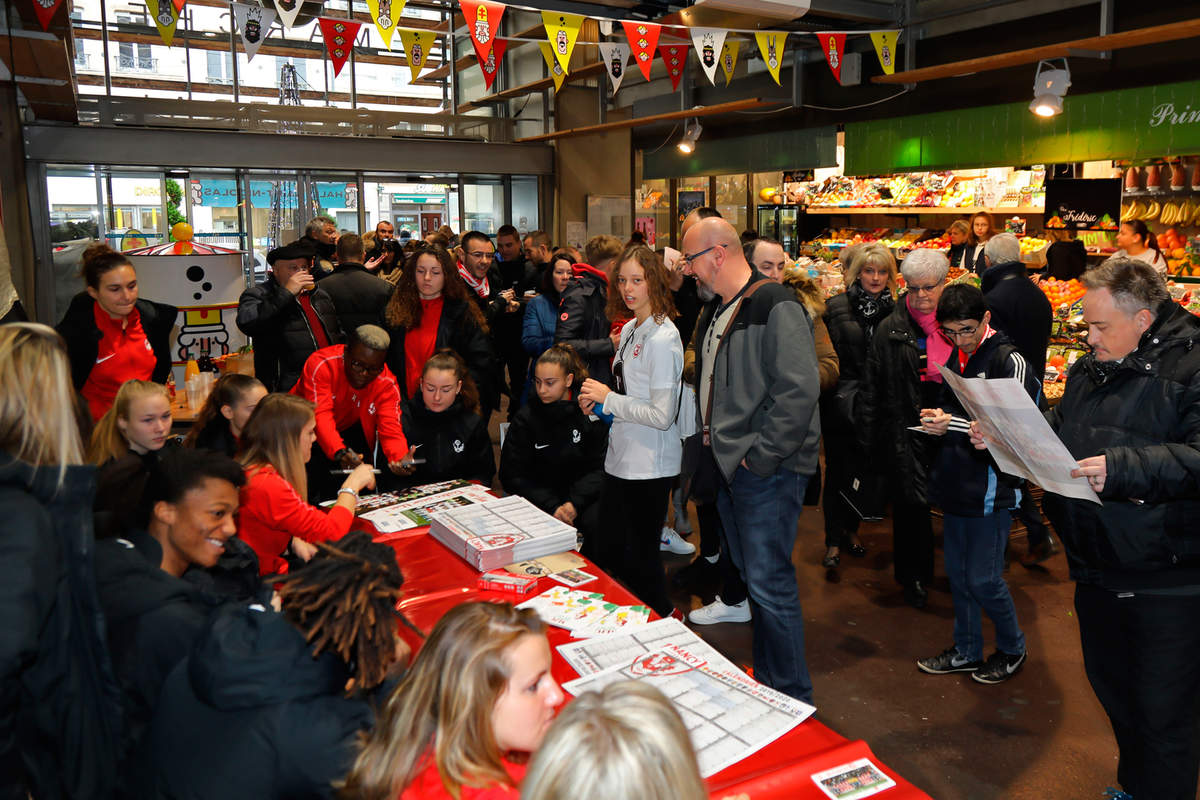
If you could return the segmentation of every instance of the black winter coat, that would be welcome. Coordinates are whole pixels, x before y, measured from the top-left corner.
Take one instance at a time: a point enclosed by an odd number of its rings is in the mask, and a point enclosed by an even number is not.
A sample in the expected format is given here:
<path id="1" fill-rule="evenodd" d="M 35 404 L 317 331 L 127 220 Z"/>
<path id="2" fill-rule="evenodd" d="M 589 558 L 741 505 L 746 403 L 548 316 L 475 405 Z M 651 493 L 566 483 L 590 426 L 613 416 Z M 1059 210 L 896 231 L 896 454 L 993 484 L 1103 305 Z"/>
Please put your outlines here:
<path id="1" fill-rule="evenodd" d="M 948 432 L 940 437 L 923 434 L 934 441 L 936 453 L 930 475 L 930 500 L 945 512 L 962 517 L 990 516 L 1000 510 L 1011 510 L 1017 506 L 1017 492 L 1021 482 L 1019 478 L 1001 472 L 988 452 L 976 449 L 969 441 L 969 416 L 950 387 L 943 385 L 939 407 L 953 416 Z M 949 370 L 964 377 L 993 379 L 1012 378 L 1021 383 L 1032 400 L 1037 404 L 1042 393 L 1042 380 L 1029 369 L 1026 361 L 1003 333 L 998 332 L 982 342 L 960 371 L 958 350 L 953 351 L 947 365 Z"/>
<path id="2" fill-rule="evenodd" d="M 72 300 L 63 318 L 55 328 L 65 340 L 72 373 L 72 380 L 76 390 L 81 390 L 95 365 L 102 334 L 95 322 L 95 300 L 85 292 L 79 292 Z M 139 313 L 141 326 L 157 359 L 150 380 L 165 384 L 172 365 L 170 338 L 179 310 L 170 305 L 139 299 L 135 306 Z"/>
<path id="3" fill-rule="evenodd" d="M 135 751 L 151 721 L 163 682 L 171 670 L 187 656 L 216 602 L 205 598 L 193 584 L 161 570 L 162 548 L 148 533 L 137 531 L 125 537 L 98 542 L 96 549 L 96 579 L 100 603 L 106 619 L 109 648 L 124 700 L 125 725 L 121 751 L 126 759 Z"/>
<path id="4" fill-rule="evenodd" d="M 481 396 L 490 399 L 496 392 L 496 382 L 494 353 L 489 337 L 478 325 L 475 317 L 469 313 L 467 301 L 444 298 L 435 341 L 434 349 L 451 348 L 463 358 Z M 383 323 L 390 335 L 390 344 L 387 355 L 387 366 L 396 378 L 402 397 L 407 398 L 407 373 L 405 351 L 406 329 L 388 325 L 384 317 Z"/>
<path id="5" fill-rule="evenodd" d="M 355 263 L 344 263 L 338 265 L 331 274 L 321 280 L 319 286 L 331 298 L 340 326 L 348 339 L 360 325 L 378 325 L 395 286 L 389 282 L 369 272 L 363 265 Z"/>
<path id="6" fill-rule="evenodd" d="M 940 395 L 941 383 L 920 381 L 920 374 L 926 365 L 925 334 L 909 312 L 905 297 L 901 296 L 891 314 L 880 323 L 870 344 L 864 383 L 858 402 L 860 447 L 880 460 L 874 468 L 890 474 L 890 490 L 912 504 L 928 503 L 927 484 L 933 444 L 929 435 L 906 429 L 919 423 L 919 410 L 934 406 Z"/>
<path id="7" fill-rule="evenodd" d="M 497 267 L 493 266 L 488 270 L 486 278 L 488 282 L 488 295 L 485 299 L 469 286 L 466 287 L 469 296 L 477 305 L 483 315 L 490 329 L 494 327 L 497 318 L 504 314 L 507 307 L 507 301 L 499 296 L 501 291 L 512 287 L 507 284 Z"/>
<path id="8" fill-rule="evenodd" d="M 568 399 L 545 405 L 534 393 L 516 415 L 507 432 L 500 459 L 500 481 L 506 493 L 522 496 L 548 513 L 552 513 L 565 502 L 571 502 L 580 514 L 599 499 L 604 477 L 604 462 L 607 450 L 608 426 L 583 414 L 576 402 Z"/>
<path id="9" fill-rule="evenodd" d="M 0 545 L 0 614 L 5 622 L 0 627 L 0 798 L 82 798 L 110 798 L 115 785 L 120 724 L 120 691 L 113 674 L 104 640 L 104 624 L 96 594 L 93 560 L 92 510 L 95 471 L 90 467 L 68 467 L 61 490 L 57 488 L 59 467 L 34 467 L 0 452 L 0 505 L 5 519 Z"/>
<path id="10" fill-rule="evenodd" d="M 838 357 L 838 382 L 834 389 L 823 393 L 821 399 L 821 411 L 822 433 L 828 435 L 847 435 L 852 433 L 857 425 L 856 404 L 863 385 L 870 342 L 864 324 L 852 305 L 848 294 L 843 293 L 828 299 L 823 319 Z"/>
<path id="11" fill-rule="evenodd" d="M 990 266 L 982 275 L 981 285 L 991 316 L 991 326 L 1005 334 L 1023 355 L 1033 374 L 1040 380 L 1045 372 L 1046 353 L 1052 326 L 1052 308 L 1044 293 L 1029 279 L 1025 265 L 1019 262 Z"/>
<path id="12" fill-rule="evenodd" d="M 344 662 L 329 651 L 314 659 L 303 635 L 282 616 L 261 605 L 230 606 L 213 614 L 188 658 L 174 668 L 165 682 L 147 741 L 143 770 L 150 784 L 143 789 L 143 797 L 179 800 L 261 800 L 335 797 L 332 783 L 345 775 L 353 761 L 355 737 L 374 723 L 373 707 L 366 696 L 345 697 L 344 690 L 351 673 Z"/>
<path id="13" fill-rule="evenodd" d="M 426 408 L 422 394 L 418 394 L 402 403 L 401 423 L 409 446 L 420 445 L 414 456 L 418 459 L 425 459 L 425 463 L 417 465 L 415 473 L 406 479 L 408 485 L 418 485 L 455 479 L 475 480 L 490 488 L 496 469 L 494 452 L 486 423 L 476 414 L 468 412 L 459 397 L 447 411 L 435 413 Z"/>
<path id="14" fill-rule="evenodd" d="M 607 282 L 600 271 L 586 265 L 575 265 L 575 274 L 562 294 L 559 309 L 559 319 L 555 334 L 555 343 L 561 342 L 571 345 L 584 361 L 590 377 L 612 387 L 614 383 L 611 364 L 615 352 L 610 336 L 610 321 L 606 315 L 607 297 Z"/>
<path id="15" fill-rule="evenodd" d="M 1087 269 L 1087 252 L 1084 244 L 1080 239 L 1053 242 L 1047 249 L 1045 254 L 1046 260 L 1045 276 L 1059 280 L 1066 281 L 1079 278 Z"/>
<path id="16" fill-rule="evenodd" d="M 1091 353 L 1078 360 L 1070 369 L 1062 401 L 1047 413 L 1047 420 L 1075 459 L 1105 455 L 1107 473 L 1101 505 L 1047 493 L 1042 505 L 1065 544 L 1072 577 L 1079 582 L 1119 591 L 1181 586 L 1200 587 L 1200 397 L 1200 320 L 1169 300 L 1158 309 L 1156 321 L 1142 337 L 1139 347 L 1119 364 L 1097 362 Z"/>
<path id="17" fill-rule="evenodd" d="M 272 392 L 288 392 L 299 379 L 306 359 L 319 347 L 307 317 L 295 296 L 271 277 L 242 293 L 239 300 L 236 324 L 243 333 L 253 339 L 255 375 Z M 331 345 L 344 343 L 344 336 L 333 301 L 321 285 L 309 294 L 313 308 Z"/>

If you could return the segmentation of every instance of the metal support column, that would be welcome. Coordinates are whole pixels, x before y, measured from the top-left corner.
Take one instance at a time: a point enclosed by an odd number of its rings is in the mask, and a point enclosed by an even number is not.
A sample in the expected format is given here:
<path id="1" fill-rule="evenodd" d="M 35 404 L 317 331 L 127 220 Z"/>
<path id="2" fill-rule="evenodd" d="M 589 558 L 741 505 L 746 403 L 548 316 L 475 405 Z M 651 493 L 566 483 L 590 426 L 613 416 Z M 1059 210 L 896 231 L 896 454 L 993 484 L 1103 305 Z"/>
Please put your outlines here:
<path id="1" fill-rule="evenodd" d="M 229 15 L 229 23 L 230 33 L 229 38 L 231 59 L 233 100 L 236 103 L 240 101 L 240 79 L 237 58 L 236 39 L 235 35 L 236 19 L 231 5 Z"/>
<path id="2" fill-rule="evenodd" d="M 447 24 L 448 34 L 443 45 L 443 58 L 448 60 L 448 79 L 450 83 L 451 114 L 458 115 L 459 91 L 456 64 L 457 59 L 454 14 L 453 10 L 447 10 Z"/>
<path id="3" fill-rule="evenodd" d="M 903 15 L 904 71 L 910 71 L 916 68 L 916 39 L 919 28 L 911 23 L 915 15 L 915 0 L 904 0 L 903 7 Z M 906 83 L 903 87 L 910 91 L 916 88 L 916 83 Z"/>
<path id="4" fill-rule="evenodd" d="M 192 18 L 191 9 L 185 6 L 185 13 L 180 16 L 179 22 L 183 23 L 184 32 L 181 38 L 183 39 L 185 51 L 185 74 L 188 100 L 192 100 L 191 57 L 190 38 L 186 33 L 192 29 Z"/>
<path id="5" fill-rule="evenodd" d="M 1104 36 L 1114 33 L 1115 18 L 1114 20 L 1115 4 L 1112 0 L 1101 0 L 1100 7 L 1100 26 L 1099 35 Z M 1098 58 L 1109 59 L 1112 57 L 1112 51 L 1101 51 Z"/>
<path id="6" fill-rule="evenodd" d="M 26 160 L 25 165 L 25 177 L 27 190 L 34 259 L 33 286 L 33 298 L 24 298 L 29 304 L 29 309 L 34 319 L 52 325 L 57 323 L 65 309 L 58 309 L 55 302 L 56 282 L 50 236 L 49 204 L 45 163 Z"/>
<path id="7" fill-rule="evenodd" d="M 804 65 L 807 59 L 807 50 L 796 46 L 793 50 L 792 91 L 791 106 L 798 109 L 803 106 L 804 93 L 803 89 L 804 73 L 805 75 Z"/>
<path id="8" fill-rule="evenodd" d="M 104 63 L 104 83 L 106 96 L 111 96 L 112 92 L 109 58 L 109 37 L 107 21 L 107 17 L 106 0 L 100 0 L 100 9 L 103 57 Z"/>
<path id="9" fill-rule="evenodd" d="M 351 84 L 350 101 L 351 109 L 357 108 L 356 73 L 356 66 L 355 49 L 357 45 L 358 36 L 356 35 L 355 40 L 351 42 L 349 61 Z M 347 5 L 347 18 L 352 21 L 353 19 L 353 4 L 352 0 L 348 0 Z M 366 40 L 368 36 L 368 26 L 362 26 L 358 33 Z"/>

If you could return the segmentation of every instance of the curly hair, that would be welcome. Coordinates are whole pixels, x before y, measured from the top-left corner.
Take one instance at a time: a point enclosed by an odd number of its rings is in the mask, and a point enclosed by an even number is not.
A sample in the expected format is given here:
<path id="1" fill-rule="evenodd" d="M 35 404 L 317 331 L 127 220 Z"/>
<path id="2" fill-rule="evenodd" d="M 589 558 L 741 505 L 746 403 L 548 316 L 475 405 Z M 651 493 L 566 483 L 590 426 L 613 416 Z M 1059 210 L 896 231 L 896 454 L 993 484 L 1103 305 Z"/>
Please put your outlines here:
<path id="1" fill-rule="evenodd" d="M 415 272 L 418 260 L 424 255 L 431 255 L 437 259 L 442 269 L 444 281 L 442 297 L 452 300 L 465 302 L 470 300 L 465 284 L 458 273 L 456 260 L 445 247 L 437 244 L 427 244 L 421 243 L 408 256 L 401 270 L 399 279 L 384 312 L 385 320 L 389 326 L 411 330 L 419 326 L 423 310 L 416 284 Z M 475 302 L 467 302 L 467 314 L 483 332 L 488 333 L 487 322 Z"/>
<path id="2" fill-rule="evenodd" d="M 633 261 L 642 267 L 648 288 L 652 315 L 658 320 L 678 317 L 669 284 L 669 276 L 661 258 L 652 250 L 645 246 L 638 245 L 630 248 L 622 253 L 615 264 L 610 276 L 606 312 L 609 319 L 613 320 L 630 317 L 632 313 L 626 306 L 619 285 L 619 276 L 621 268 L 629 261 Z"/>

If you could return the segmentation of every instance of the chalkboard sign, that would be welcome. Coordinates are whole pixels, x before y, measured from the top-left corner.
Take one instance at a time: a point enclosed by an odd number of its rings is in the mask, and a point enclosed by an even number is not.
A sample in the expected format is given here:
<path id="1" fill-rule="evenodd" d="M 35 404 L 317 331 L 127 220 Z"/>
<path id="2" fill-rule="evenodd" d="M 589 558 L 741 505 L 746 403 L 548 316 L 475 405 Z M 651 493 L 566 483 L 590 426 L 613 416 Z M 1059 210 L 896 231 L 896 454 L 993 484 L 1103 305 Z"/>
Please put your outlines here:
<path id="1" fill-rule="evenodd" d="M 1056 179 L 1046 181 L 1044 227 L 1048 230 L 1092 230 L 1115 231 L 1120 225 L 1121 179 Z"/>

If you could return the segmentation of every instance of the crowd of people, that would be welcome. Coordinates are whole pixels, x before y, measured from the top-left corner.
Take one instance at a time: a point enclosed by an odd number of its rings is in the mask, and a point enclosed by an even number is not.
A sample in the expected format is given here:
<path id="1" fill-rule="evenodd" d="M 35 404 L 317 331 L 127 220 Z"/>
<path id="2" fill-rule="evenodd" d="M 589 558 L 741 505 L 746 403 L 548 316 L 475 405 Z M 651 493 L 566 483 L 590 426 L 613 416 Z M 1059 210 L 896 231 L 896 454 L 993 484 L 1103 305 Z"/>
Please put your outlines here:
<path id="1" fill-rule="evenodd" d="M 894 573 L 906 603 L 922 609 L 934 574 L 933 506 L 942 510 L 944 565 L 955 607 L 951 646 L 914 661 L 925 674 L 965 673 L 984 685 L 1013 679 L 1030 656 L 1002 570 L 1014 515 L 1029 531 L 1028 563 L 1058 552 L 1042 510 L 1067 547 L 1088 676 L 1117 733 L 1120 784 L 1138 799 L 1192 797 L 1200 764 L 1194 727 L 1200 551 L 1186 524 L 1200 504 L 1199 322 L 1172 302 L 1155 268 L 1134 249 L 1082 274 L 1091 352 L 1072 366 L 1063 400 L 1046 416 L 1103 505 L 1046 494 L 1040 509 L 1026 483 L 997 469 L 986 438 L 947 385 L 945 376 L 1015 379 L 1039 407 L 1052 310 L 1021 262 L 1018 240 L 979 216 L 951 227 L 952 251 L 916 250 L 901 265 L 878 243 L 842 252 L 844 292 L 829 298 L 776 241 L 739 233 L 711 207 L 685 218 L 680 252 L 595 235 L 582 251 L 553 247 L 544 231 L 444 232 L 399 242 L 389 221 L 362 237 L 318 216 L 300 239 L 269 251 L 267 278 L 241 294 L 236 323 L 254 342 L 256 376 L 222 375 L 183 441 L 172 436 L 168 334 L 176 309 L 140 298 L 134 265 L 102 244 L 83 254 L 84 286 L 56 330 L 29 322 L 0 326 L 0 496 L 19 530 L 5 541 L 11 580 L 0 595 L 13 625 L 1 642 L 0 759 L 18 797 L 102 797 L 699 798 L 706 795 L 681 718 L 657 692 L 620 684 L 562 705 L 542 621 L 505 603 L 463 603 L 444 615 L 412 659 L 395 625 L 405 566 L 354 524 L 361 494 L 462 477 L 521 496 L 579 531 L 582 551 L 661 616 L 683 617 L 669 592 L 717 586 L 687 618 L 694 624 L 750 622 L 756 680 L 805 702 L 814 699 L 793 552 L 803 506 L 823 505 L 826 569 L 867 554 L 858 525 L 891 507 Z M 951 264 L 981 273 L 982 288 L 947 281 Z M 696 556 L 667 582 L 661 552 Z M 502 410 L 508 426 L 497 460 L 488 425 Z M 982 614 L 994 622 L 995 650 L 985 653 Z"/>

